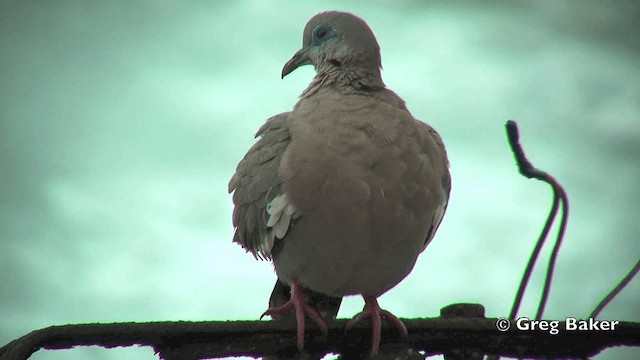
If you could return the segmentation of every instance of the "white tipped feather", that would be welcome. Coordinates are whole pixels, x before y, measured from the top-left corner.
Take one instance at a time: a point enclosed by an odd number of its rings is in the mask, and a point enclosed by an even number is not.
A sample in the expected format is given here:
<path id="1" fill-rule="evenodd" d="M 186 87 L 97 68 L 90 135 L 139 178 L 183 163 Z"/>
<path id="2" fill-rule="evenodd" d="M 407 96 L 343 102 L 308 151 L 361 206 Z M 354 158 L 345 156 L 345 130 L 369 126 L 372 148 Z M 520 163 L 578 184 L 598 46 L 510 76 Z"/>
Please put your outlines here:
<path id="1" fill-rule="evenodd" d="M 300 217 L 294 206 L 290 203 L 286 194 L 282 194 L 277 196 L 267 204 L 266 211 L 269 216 L 266 226 L 270 228 L 262 239 L 259 251 L 267 257 L 270 258 L 272 249 L 276 238 L 281 239 L 285 236 L 289 228 L 291 220 Z"/>
<path id="2" fill-rule="evenodd" d="M 268 214 L 272 214 L 277 213 L 282 211 L 284 207 L 288 204 L 288 200 L 286 195 L 282 194 L 275 197 L 272 201 L 267 204 L 266 210 Z"/>
<path id="3" fill-rule="evenodd" d="M 292 204 L 288 203 L 286 207 L 284 209 L 284 213 L 291 216 L 292 214 L 293 216 L 296 210 L 294 206 Z"/>
<path id="4" fill-rule="evenodd" d="M 267 227 L 272 227 L 276 225 L 280 219 L 282 214 L 282 212 L 278 212 L 270 214 L 269 218 L 267 222 Z"/>
<path id="5" fill-rule="evenodd" d="M 273 228 L 273 232 L 276 238 L 281 239 L 283 238 L 288 230 L 291 216 L 285 213 L 280 217 L 280 221 L 277 222 Z"/>
<path id="6" fill-rule="evenodd" d="M 266 235 L 261 244 L 261 251 L 264 255 L 267 258 L 271 258 L 271 251 L 273 247 L 274 243 L 274 236 L 273 231 L 269 230 Z"/>

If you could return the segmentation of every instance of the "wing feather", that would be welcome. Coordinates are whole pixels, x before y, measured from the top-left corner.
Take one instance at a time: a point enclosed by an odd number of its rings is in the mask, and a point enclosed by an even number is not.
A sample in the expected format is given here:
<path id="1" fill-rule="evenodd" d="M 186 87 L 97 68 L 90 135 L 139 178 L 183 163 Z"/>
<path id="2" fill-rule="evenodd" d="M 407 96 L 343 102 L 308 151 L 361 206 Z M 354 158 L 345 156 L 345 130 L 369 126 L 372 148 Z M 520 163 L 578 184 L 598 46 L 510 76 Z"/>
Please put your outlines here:
<path id="1" fill-rule="evenodd" d="M 257 258 L 270 259 L 275 240 L 284 238 L 292 220 L 299 216 L 295 209 L 282 189 L 283 180 L 279 173 L 280 165 L 284 154 L 290 142 L 290 134 L 287 125 L 287 117 L 289 113 L 282 113 L 271 118 L 260 128 L 256 134 L 259 139 L 248 151 L 239 164 L 229 183 L 229 192 L 233 192 L 233 200 L 235 207 L 233 213 L 233 224 L 235 228 L 234 241 L 253 254 Z"/>
<path id="2" fill-rule="evenodd" d="M 430 166 L 442 166 L 431 169 L 440 174 L 440 178 L 442 185 L 440 196 L 440 201 L 434 212 L 431 225 L 424 242 L 422 252 L 432 240 L 438 228 L 442 221 L 448 205 L 449 198 L 451 187 L 451 180 L 449 170 L 449 163 L 447 157 L 446 150 L 442 139 L 435 129 L 425 123 L 418 121 L 419 125 L 418 130 L 419 135 L 431 150 L 436 152 L 430 155 L 445 161 L 427 161 Z"/>

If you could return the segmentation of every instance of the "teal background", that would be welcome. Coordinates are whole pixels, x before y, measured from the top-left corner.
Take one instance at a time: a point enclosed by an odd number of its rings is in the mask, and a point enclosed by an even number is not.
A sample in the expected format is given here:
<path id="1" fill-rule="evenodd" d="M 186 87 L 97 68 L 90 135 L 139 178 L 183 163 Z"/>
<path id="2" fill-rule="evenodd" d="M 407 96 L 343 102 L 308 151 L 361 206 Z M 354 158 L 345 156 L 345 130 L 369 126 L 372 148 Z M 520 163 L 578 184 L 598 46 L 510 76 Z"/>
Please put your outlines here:
<path id="1" fill-rule="evenodd" d="M 548 186 L 518 175 L 502 128 L 507 119 L 519 120 L 523 144 L 532 162 L 555 176 L 568 189 L 572 213 L 546 312 L 546 318 L 585 317 L 639 258 L 640 146 L 640 5 L 633 1 L 374 1 L 370 2 L 176 1 L 1 1 L 0 5 L 0 345 L 40 327 L 70 323 L 171 320 L 255 320 L 265 309 L 275 277 L 270 263 L 257 261 L 232 242 L 231 200 L 225 189 L 237 163 L 254 141 L 253 134 L 269 116 L 290 110 L 314 74 L 312 67 L 301 68 L 281 81 L 280 69 L 300 46 L 305 21 L 321 10 L 350 10 L 367 21 L 381 44 L 385 83 L 405 99 L 413 115 L 437 128 L 448 147 L 453 183 L 450 206 L 437 236 L 406 280 L 381 298 L 381 305 L 401 317 L 437 317 L 440 307 L 457 302 L 482 302 L 490 317 L 507 316 L 523 268 L 551 204 Z M 31 359 L 155 359 L 151 349 L 80 348 L 67 351 L 38 351 Z M 640 282 L 637 278 L 600 316 L 606 319 L 640 321 Z M 533 317 L 541 288 L 546 248 L 520 314 Z M 595 359 L 638 359 L 640 348 L 608 350 Z M 339 317 L 351 317 L 363 307 L 361 298 L 346 299 Z"/>

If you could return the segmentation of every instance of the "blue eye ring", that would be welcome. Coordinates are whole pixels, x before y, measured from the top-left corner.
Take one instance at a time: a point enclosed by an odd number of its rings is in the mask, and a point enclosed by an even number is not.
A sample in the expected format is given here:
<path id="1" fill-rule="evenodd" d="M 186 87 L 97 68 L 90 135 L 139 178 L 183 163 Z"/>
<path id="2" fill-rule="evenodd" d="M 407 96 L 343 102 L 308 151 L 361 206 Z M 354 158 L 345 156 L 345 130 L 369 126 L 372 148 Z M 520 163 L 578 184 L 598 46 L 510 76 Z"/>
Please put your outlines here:
<path id="1" fill-rule="evenodd" d="M 320 25 L 314 29 L 312 35 L 312 42 L 315 44 L 319 44 L 328 39 L 332 37 L 333 33 L 333 29 L 330 27 L 326 25 Z"/>
<path id="2" fill-rule="evenodd" d="M 324 27 L 320 27 L 316 29 L 315 34 L 317 39 L 319 40 L 323 40 L 328 34 L 328 32 L 326 28 Z"/>

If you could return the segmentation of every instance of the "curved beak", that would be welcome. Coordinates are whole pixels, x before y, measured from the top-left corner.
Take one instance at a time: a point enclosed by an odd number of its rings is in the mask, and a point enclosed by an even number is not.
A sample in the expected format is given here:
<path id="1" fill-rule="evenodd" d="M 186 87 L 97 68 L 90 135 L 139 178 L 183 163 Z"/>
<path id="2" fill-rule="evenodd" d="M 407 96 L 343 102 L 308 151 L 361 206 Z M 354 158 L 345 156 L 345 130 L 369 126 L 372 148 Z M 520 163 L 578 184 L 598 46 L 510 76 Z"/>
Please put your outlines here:
<path id="1" fill-rule="evenodd" d="M 310 57 L 309 59 L 307 48 L 303 46 L 303 48 L 296 52 L 293 56 L 284 66 L 282 70 L 282 78 L 289 74 L 299 67 L 304 65 L 308 65 L 312 64 Z"/>

